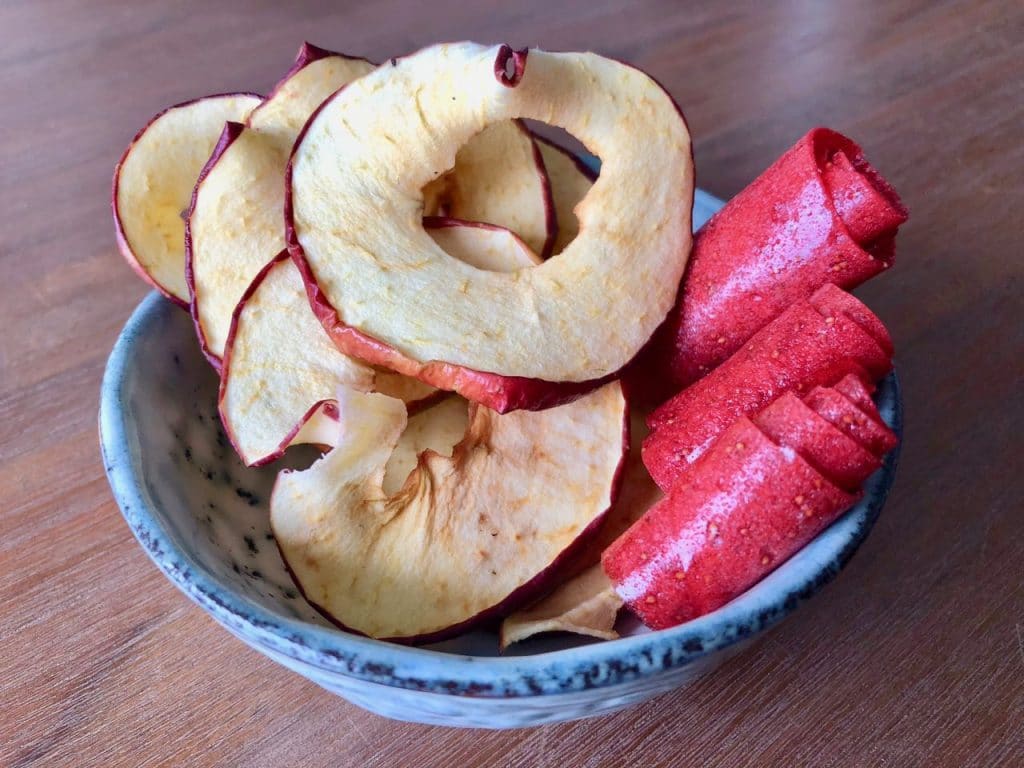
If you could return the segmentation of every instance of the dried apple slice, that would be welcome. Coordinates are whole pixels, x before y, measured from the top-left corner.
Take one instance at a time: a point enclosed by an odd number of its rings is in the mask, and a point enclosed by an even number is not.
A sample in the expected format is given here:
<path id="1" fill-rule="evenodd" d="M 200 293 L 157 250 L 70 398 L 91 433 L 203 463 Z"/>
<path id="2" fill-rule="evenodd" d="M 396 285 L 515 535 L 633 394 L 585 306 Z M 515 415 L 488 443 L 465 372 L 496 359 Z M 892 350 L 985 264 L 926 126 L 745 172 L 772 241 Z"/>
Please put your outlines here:
<path id="1" fill-rule="evenodd" d="M 184 306 L 188 305 L 188 290 L 185 279 L 184 229 L 183 212 L 187 210 L 195 182 L 226 121 L 244 119 L 261 101 L 256 94 L 233 93 L 205 97 L 173 106 L 155 115 L 134 138 L 115 167 L 112 194 L 112 207 L 118 246 L 123 256 L 139 275 L 173 301 Z"/>
<path id="2" fill-rule="evenodd" d="M 565 632 L 608 640 L 617 638 L 618 634 L 614 628 L 618 613 L 624 603 L 616 593 L 609 579 L 598 564 L 560 585 L 557 589 L 534 606 L 512 614 L 501 623 L 500 646 L 502 650 L 513 644 L 538 634 L 553 632 Z"/>
<path id="3" fill-rule="evenodd" d="M 186 226 L 187 278 L 191 296 L 191 309 L 204 353 L 219 368 L 234 308 L 256 274 L 285 246 L 281 215 L 284 200 L 283 177 L 291 147 L 304 122 L 320 103 L 337 89 L 373 70 L 375 65 L 364 60 L 330 52 L 305 44 L 288 73 L 251 115 L 247 125 L 229 122 L 196 182 Z"/>
<path id="4" fill-rule="evenodd" d="M 340 437 L 335 447 L 307 470 L 280 474 L 271 497 L 271 523 L 281 552 L 308 600 L 343 626 L 374 637 L 420 642 L 452 635 L 528 599 L 598 526 L 614 499 L 626 441 L 626 403 L 617 381 L 567 405 L 540 412 L 520 412 L 503 416 L 475 404 L 469 406 L 467 433 L 449 457 L 426 451 L 399 491 L 388 495 L 382 487 L 386 465 L 407 423 L 402 402 L 377 393 L 360 393 L 342 386 L 339 391 Z"/>
<path id="5" fill-rule="evenodd" d="M 460 394 L 500 411 L 547 407 L 577 396 L 621 369 L 640 349 L 670 310 L 690 250 L 693 173 L 689 133 L 675 103 L 653 79 L 629 66 L 592 54 L 560 54 L 463 43 L 430 47 L 365 76 L 331 98 L 307 124 L 289 163 L 286 209 L 289 247 L 303 271 L 317 315 L 342 351 Z M 422 228 L 423 187 L 454 162 L 457 149 L 487 125 L 517 116 L 538 119 L 567 129 L 603 159 L 602 174 L 578 209 L 580 233 L 558 258 L 512 274 L 495 273 L 452 261 Z M 402 306 L 403 312 L 379 312 L 386 305 Z"/>
<path id="6" fill-rule="evenodd" d="M 552 254 L 560 254 L 579 232 L 579 224 L 575 212 L 576 206 L 584 199 L 597 177 L 596 173 L 571 152 L 541 136 L 533 136 L 542 157 L 550 184 L 557 225 L 557 232 L 552 249 Z"/>
<path id="7" fill-rule="evenodd" d="M 279 457 L 288 445 L 303 443 L 332 443 L 337 413 L 333 401 L 339 383 L 363 390 L 373 388 L 374 370 L 337 351 L 311 312 L 300 275 L 285 251 L 260 271 L 240 301 L 230 333 L 224 371 L 220 386 L 219 405 L 225 432 L 246 465 L 262 465 Z"/>
<path id="8" fill-rule="evenodd" d="M 390 372 L 379 372 L 339 352 L 312 312 L 299 271 L 283 251 L 256 276 L 234 310 L 224 355 L 219 408 L 226 433 L 243 461 L 249 465 L 262 465 L 279 457 L 289 445 L 306 443 L 327 444 L 336 430 L 337 413 L 333 403 L 337 387 L 342 384 L 361 390 L 374 389 L 406 402 L 410 414 L 437 402 L 439 393 L 427 384 Z M 431 233 L 453 258 L 474 258 L 480 268 L 514 270 L 534 266 L 540 259 L 510 231 L 488 225 L 437 218 L 426 223 Z"/>
<path id="9" fill-rule="evenodd" d="M 441 214 L 454 218 L 493 224 L 509 229 L 518 234 L 531 250 L 545 258 L 549 255 L 556 231 L 555 212 L 551 189 L 540 150 L 533 137 L 519 120 L 492 123 L 471 139 L 457 152 L 453 169 L 424 188 L 424 211 L 429 215 Z"/>

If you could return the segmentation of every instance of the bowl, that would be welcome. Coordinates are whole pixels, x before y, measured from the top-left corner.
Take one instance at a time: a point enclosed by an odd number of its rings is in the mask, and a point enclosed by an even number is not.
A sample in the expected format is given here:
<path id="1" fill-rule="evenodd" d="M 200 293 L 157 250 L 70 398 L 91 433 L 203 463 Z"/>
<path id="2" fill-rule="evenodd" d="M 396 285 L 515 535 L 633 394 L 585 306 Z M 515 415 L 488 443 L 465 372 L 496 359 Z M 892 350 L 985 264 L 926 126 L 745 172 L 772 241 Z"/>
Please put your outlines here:
<path id="1" fill-rule="evenodd" d="M 407 647 L 352 634 L 332 626 L 303 599 L 284 566 L 269 528 L 267 502 L 273 479 L 283 462 L 257 469 L 242 466 L 222 431 L 216 407 L 217 377 L 200 352 L 189 315 L 154 291 L 142 301 L 123 329 L 108 362 L 101 390 L 100 439 L 108 479 L 123 516 L 144 550 L 167 578 L 230 632 L 256 650 L 357 705 L 387 717 L 430 724 L 494 728 L 522 727 L 581 718 L 623 708 L 694 680 L 744 648 L 834 578 L 868 534 L 881 509 L 895 474 L 897 451 L 887 457 L 882 468 L 866 483 L 863 499 L 801 551 L 745 594 L 713 613 L 671 629 L 651 632 L 634 623 L 623 638 L 599 643 L 566 635 L 531 639 L 499 656 L 495 631 L 481 630 L 425 647 Z M 875 396 L 884 419 L 900 435 L 902 412 L 896 375 L 889 374 Z M 694 209 L 697 227 L 722 203 L 699 191 Z M 309 464 L 314 451 L 298 449 L 282 460 L 294 466 Z"/>

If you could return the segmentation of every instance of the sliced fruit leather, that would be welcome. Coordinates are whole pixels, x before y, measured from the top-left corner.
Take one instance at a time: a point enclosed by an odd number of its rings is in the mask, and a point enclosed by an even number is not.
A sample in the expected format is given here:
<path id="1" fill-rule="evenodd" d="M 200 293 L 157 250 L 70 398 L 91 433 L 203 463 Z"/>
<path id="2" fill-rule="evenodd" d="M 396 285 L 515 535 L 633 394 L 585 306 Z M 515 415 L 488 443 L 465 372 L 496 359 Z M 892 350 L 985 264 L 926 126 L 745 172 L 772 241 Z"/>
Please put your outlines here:
<path id="1" fill-rule="evenodd" d="M 882 420 L 877 407 L 872 398 L 875 385 L 866 379 L 866 371 L 864 375 L 849 374 L 834 385 L 834 389 L 845 396 L 854 403 L 865 413 L 878 421 Z"/>
<path id="2" fill-rule="evenodd" d="M 643 443 L 643 460 L 653 479 L 663 490 L 668 491 L 682 471 L 695 460 L 740 416 L 751 416 L 788 391 L 805 393 L 817 386 L 834 384 L 848 375 L 865 373 L 872 379 L 878 379 L 891 369 L 891 358 L 870 334 L 850 316 L 870 315 L 865 325 L 873 326 L 877 319 L 867 308 L 849 294 L 843 303 L 854 308 L 843 314 L 815 309 L 815 303 L 822 303 L 822 296 L 835 303 L 832 285 L 820 290 L 811 300 L 799 301 L 762 329 L 726 362 L 655 410 L 647 420 L 652 432 Z"/>
<path id="3" fill-rule="evenodd" d="M 740 417 L 706 451 L 680 475 L 670 492 L 606 550 L 601 563 L 617 595 L 652 629 L 669 627 L 717 609 L 757 583 L 829 525 L 858 498 L 860 485 L 880 466 L 880 458 L 896 445 L 897 438 L 880 419 L 867 384 L 855 373 L 842 378 L 834 388 L 817 387 L 802 401 L 792 393 L 784 394 L 751 419 Z"/>
<path id="4" fill-rule="evenodd" d="M 856 497 L 838 488 L 790 447 L 777 445 L 746 417 L 738 418 L 703 457 L 686 472 L 668 495 L 607 549 L 601 562 L 617 593 L 648 627 L 658 629 L 673 626 L 716 609 L 738 596 L 799 550 L 853 504 Z"/>
<path id="5" fill-rule="evenodd" d="M 768 437 L 781 446 L 792 449 L 837 486 L 851 492 L 859 488 L 866 479 L 881 466 L 880 459 L 854 439 L 817 413 L 792 393 L 786 393 L 753 418 L 754 424 Z"/>
<path id="6" fill-rule="evenodd" d="M 705 224 L 697 233 L 676 306 L 629 370 L 630 391 L 651 402 L 660 402 L 724 362 L 761 328 L 796 301 L 807 298 L 822 285 L 831 284 L 850 289 L 888 268 L 893 262 L 895 233 L 909 215 L 894 190 L 866 160 L 860 147 L 844 135 L 818 127 L 807 134 Z"/>
<path id="7" fill-rule="evenodd" d="M 839 429 L 857 441 L 876 456 L 883 456 L 895 447 L 898 439 L 883 422 L 866 413 L 848 398 L 833 388 L 825 387 L 816 387 L 806 396 L 805 401 L 808 406 Z"/>

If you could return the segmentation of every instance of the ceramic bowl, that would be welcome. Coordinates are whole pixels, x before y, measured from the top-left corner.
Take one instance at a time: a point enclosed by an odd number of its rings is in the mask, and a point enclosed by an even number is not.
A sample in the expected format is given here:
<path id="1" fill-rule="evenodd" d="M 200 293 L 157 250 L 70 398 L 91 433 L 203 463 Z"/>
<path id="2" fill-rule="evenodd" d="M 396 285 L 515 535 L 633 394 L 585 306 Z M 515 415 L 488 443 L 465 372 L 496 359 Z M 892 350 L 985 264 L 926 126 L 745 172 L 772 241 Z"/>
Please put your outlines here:
<path id="1" fill-rule="evenodd" d="M 181 590 L 233 634 L 258 651 L 361 707 L 388 717 L 431 724 L 496 728 L 526 726 L 581 718 L 619 709 L 677 687 L 711 670 L 783 618 L 835 576 L 866 537 L 880 511 L 893 478 L 897 457 L 895 452 L 867 483 L 862 501 L 761 583 L 718 611 L 670 630 L 650 632 L 635 624 L 619 641 L 592 642 L 563 635 L 531 639 L 499 657 L 495 632 L 483 630 L 417 649 L 342 632 L 325 621 L 300 595 L 283 565 L 269 528 L 267 498 L 279 464 L 254 470 L 241 465 L 221 430 L 216 407 L 217 379 L 200 353 L 188 314 L 153 292 L 140 304 L 122 331 L 108 362 L 101 393 L 100 436 L 106 471 L 116 499 L 132 532 L 161 571 Z M 877 397 L 882 416 L 899 434 L 901 430 L 901 406 L 895 374 L 881 384 Z M 696 227 L 721 203 L 701 192 L 694 207 Z M 285 460 L 294 464 L 309 463 L 312 453 L 300 450 Z"/>

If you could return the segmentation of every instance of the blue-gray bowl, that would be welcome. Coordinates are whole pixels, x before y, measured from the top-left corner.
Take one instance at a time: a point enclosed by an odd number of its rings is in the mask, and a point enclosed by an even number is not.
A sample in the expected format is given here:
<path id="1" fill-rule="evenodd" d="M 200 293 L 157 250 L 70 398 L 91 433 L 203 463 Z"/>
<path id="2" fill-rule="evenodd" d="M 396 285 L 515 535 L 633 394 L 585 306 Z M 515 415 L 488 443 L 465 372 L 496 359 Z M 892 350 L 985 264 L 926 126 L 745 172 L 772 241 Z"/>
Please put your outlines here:
<path id="1" fill-rule="evenodd" d="M 761 583 L 718 611 L 670 630 L 651 632 L 638 628 L 635 634 L 603 643 L 560 635 L 530 640 L 499 657 L 495 633 L 480 630 L 433 646 L 410 648 L 350 634 L 329 625 L 299 594 L 282 563 L 269 528 L 267 498 L 279 464 L 254 470 L 242 466 L 222 433 L 216 409 L 216 377 L 200 353 L 189 316 L 154 292 L 141 303 L 125 326 L 108 361 L 101 392 L 100 437 L 107 474 L 116 499 L 134 535 L 162 572 L 180 589 L 233 634 L 258 651 L 354 703 L 385 716 L 424 723 L 495 728 L 525 726 L 581 718 L 622 708 L 676 687 L 712 669 L 792 611 L 834 577 L 866 537 L 881 510 L 896 469 L 897 451 L 867 483 L 862 501 Z M 900 435 L 902 413 L 897 381 L 894 373 L 881 383 L 876 399 L 884 419 Z M 694 208 L 697 227 L 722 203 L 699 191 Z M 292 461 L 310 458 L 299 453 Z"/>

